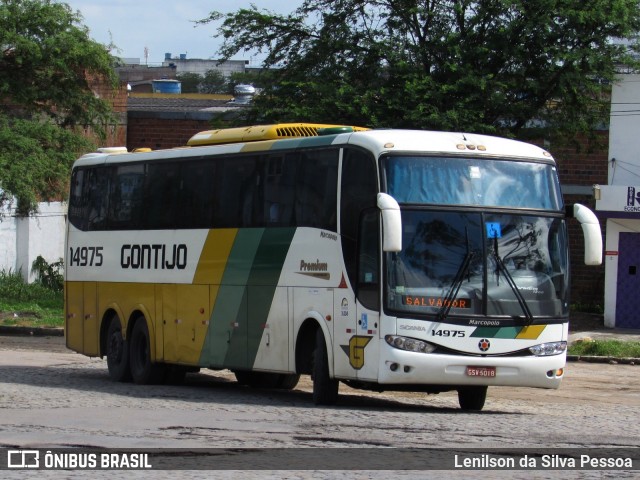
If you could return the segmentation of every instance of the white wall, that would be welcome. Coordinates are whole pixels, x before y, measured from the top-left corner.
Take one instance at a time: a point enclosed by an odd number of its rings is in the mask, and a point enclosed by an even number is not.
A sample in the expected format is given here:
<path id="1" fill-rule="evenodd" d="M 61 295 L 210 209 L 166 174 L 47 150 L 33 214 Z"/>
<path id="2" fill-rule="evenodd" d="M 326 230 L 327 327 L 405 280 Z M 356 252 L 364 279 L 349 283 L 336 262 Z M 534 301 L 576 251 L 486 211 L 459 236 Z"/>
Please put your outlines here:
<path id="1" fill-rule="evenodd" d="M 205 75 L 207 71 L 212 70 L 220 71 L 225 77 L 229 77 L 233 73 L 244 73 L 246 64 L 244 60 L 230 60 L 218 65 L 218 60 L 198 59 L 186 59 L 172 58 L 172 59 L 164 61 L 162 65 L 165 66 L 176 65 L 176 73 L 195 73 Z"/>
<path id="2" fill-rule="evenodd" d="M 637 140 L 640 132 L 640 74 L 622 74 L 614 84 L 612 90 L 609 139 L 609 185 L 619 185 L 623 186 L 640 185 L 640 151 Z"/>
<path id="3" fill-rule="evenodd" d="M 47 262 L 52 263 L 64 257 L 65 226 L 67 209 L 66 203 L 60 202 L 43 203 L 39 203 L 38 212 L 27 218 L 16 217 L 14 208 L 10 206 L 0 210 L 1 217 L 0 224 L 0 270 L 15 272 L 19 270 L 26 281 L 31 282 L 35 280 L 35 276 L 31 274 L 31 265 L 38 256 L 42 256 Z"/>

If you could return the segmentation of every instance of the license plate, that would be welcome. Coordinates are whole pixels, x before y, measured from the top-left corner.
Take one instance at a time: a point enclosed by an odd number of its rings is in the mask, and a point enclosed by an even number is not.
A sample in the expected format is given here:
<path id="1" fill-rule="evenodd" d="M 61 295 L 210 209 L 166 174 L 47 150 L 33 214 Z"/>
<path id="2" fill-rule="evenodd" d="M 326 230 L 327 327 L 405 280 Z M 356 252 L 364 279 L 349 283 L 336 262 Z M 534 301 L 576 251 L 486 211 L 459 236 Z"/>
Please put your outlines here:
<path id="1" fill-rule="evenodd" d="M 496 367 L 485 367 L 467 366 L 466 371 L 467 376 L 480 377 L 496 377 Z"/>

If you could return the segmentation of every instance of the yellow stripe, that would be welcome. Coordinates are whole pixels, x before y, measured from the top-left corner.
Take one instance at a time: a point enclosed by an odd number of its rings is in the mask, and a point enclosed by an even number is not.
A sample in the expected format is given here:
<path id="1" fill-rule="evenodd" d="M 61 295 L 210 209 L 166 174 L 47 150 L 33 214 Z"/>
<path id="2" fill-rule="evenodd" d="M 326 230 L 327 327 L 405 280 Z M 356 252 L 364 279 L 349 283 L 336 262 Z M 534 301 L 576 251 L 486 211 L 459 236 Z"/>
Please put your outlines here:
<path id="1" fill-rule="evenodd" d="M 533 325 L 524 327 L 521 331 L 516 337 L 516 339 L 537 339 L 541 335 L 543 331 L 546 327 L 546 325 Z"/>
<path id="2" fill-rule="evenodd" d="M 218 229 L 214 230 L 210 230 L 202 250 L 196 271 L 194 275 L 193 284 L 200 284 L 219 285 L 221 281 L 238 229 Z"/>

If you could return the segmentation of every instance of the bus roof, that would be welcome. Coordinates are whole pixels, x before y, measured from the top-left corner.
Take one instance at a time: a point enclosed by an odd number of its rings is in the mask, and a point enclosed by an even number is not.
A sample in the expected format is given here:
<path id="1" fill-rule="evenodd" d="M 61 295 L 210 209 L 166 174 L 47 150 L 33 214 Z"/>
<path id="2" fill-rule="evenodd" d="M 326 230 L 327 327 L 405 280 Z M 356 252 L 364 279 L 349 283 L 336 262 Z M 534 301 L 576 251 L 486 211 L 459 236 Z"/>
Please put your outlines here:
<path id="1" fill-rule="evenodd" d="M 205 131 L 199 133 L 191 137 L 187 144 L 189 146 L 196 146 L 251 142 L 258 141 L 284 139 L 298 137 L 317 137 L 317 136 L 334 134 L 368 130 L 362 127 L 322 124 L 292 123 L 286 124 L 278 124 L 221 129 Z"/>
<path id="2" fill-rule="evenodd" d="M 75 166 L 130 162 L 155 159 L 186 158 L 206 155 L 283 150 L 346 144 L 360 146 L 371 151 L 377 156 L 387 153 L 403 153 L 532 159 L 552 163 L 552 155 L 539 146 L 519 141 L 486 135 L 450 132 L 385 129 L 370 130 L 360 127 L 318 124 L 280 124 L 207 131 L 194 135 L 190 141 L 191 147 L 182 147 L 171 149 L 126 153 L 119 149 L 87 154 L 76 161 Z"/>

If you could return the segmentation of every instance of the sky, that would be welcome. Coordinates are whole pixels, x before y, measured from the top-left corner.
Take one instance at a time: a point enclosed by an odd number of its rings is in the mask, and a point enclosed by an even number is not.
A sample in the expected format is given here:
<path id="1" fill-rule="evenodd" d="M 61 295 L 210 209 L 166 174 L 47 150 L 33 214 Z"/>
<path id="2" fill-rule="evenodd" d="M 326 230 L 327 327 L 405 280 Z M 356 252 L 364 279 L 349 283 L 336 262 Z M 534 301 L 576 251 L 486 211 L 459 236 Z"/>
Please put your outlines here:
<path id="1" fill-rule="evenodd" d="M 302 2 L 297 0 L 284 1 L 280 0 L 55 0 L 59 3 L 66 3 L 75 11 L 79 11 L 83 18 L 83 23 L 89 28 L 91 38 L 99 43 L 108 44 L 113 43 L 120 51 L 111 51 L 114 55 L 124 58 L 139 58 L 141 64 L 158 65 L 163 61 L 167 52 L 174 57 L 184 54 L 189 58 L 218 58 L 217 52 L 222 40 L 213 38 L 216 24 L 195 25 L 194 21 L 208 17 L 209 13 L 214 10 L 224 13 L 234 12 L 241 8 L 249 8 L 252 3 L 260 9 L 266 9 L 276 13 L 286 14 L 292 12 Z M 247 60 L 256 64 L 259 60 L 246 53 L 246 57 L 233 57 L 239 60 Z M 148 55 L 145 60 L 145 46 L 148 50 Z"/>

